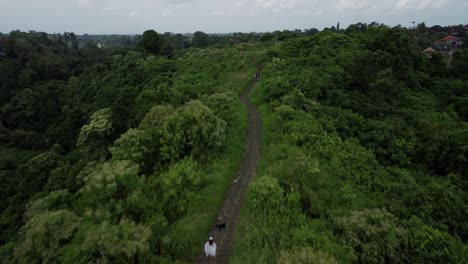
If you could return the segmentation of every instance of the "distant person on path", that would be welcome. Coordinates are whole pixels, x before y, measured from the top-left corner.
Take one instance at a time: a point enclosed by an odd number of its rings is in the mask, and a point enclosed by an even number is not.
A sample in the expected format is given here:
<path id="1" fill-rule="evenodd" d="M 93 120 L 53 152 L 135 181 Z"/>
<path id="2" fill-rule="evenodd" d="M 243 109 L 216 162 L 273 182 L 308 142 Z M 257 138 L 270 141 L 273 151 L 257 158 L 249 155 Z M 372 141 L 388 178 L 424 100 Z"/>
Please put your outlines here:
<path id="1" fill-rule="evenodd" d="M 216 254 L 216 243 L 214 243 L 213 238 L 214 237 L 209 237 L 209 239 L 207 243 L 206 241 L 205 248 L 205 253 L 208 259 L 210 264 L 212 264 L 214 263 L 214 259 Z"/>

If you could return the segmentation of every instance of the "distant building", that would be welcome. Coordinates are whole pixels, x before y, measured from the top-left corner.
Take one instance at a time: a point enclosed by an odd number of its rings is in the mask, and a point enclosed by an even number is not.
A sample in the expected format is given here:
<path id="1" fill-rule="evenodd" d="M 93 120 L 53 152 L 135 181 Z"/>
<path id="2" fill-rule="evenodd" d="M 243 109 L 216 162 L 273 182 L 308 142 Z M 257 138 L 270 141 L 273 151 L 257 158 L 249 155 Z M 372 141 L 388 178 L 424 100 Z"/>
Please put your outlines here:
<path id="1" fill-rule="evenodd" d="M 454 48 L 458 48 L 462 46 L 463 42 L 461 38 L 451 35 L 447 35 L 447 36 L 439 40 L 436 44 L 437 48 L 441 50 L 450 50 Z"/>
<path id="2" fill-rule="evenodd" d="M 448 35 L 440 40 L 444 45 L 461 45 L 462 43 L 462 42 L 461 38 L 452 35 Z"/>
<path id="3" fill-rule="evenodd" d="M 435 49 L 431 48 L 433 47 L 429 47 L 427 48 L 420 53 L 424 54 L 427 58 L 432 58 L 433 54 L 436 52 Z"/>

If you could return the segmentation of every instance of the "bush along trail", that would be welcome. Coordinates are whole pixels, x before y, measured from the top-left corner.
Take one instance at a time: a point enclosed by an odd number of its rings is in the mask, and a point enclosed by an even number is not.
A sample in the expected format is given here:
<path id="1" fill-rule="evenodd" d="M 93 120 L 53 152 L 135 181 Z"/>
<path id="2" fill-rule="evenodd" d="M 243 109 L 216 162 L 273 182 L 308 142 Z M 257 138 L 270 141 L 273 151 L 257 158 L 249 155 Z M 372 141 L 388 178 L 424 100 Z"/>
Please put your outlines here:
<path id="1" fill-rule="evenodd" d="M 238 176 L 234 179 L 230 188 L 227 192 L 222 206 L 219 210 L 215 224 L 209 234 L 214 240 L 217 245 L 217 250 L 215 263 L 227 263 L 229 259 L 233 236 L 239 217 L 245 191 L 247 189 L 250 182 L 255 175 L 257 164 L 260 158 L 261 152 L 261 121 L 259 112 L 249 101 L 248 96 L 255 84 L 255 79 L 241 95 L 241 102 L 248 108 L 248 120 L 249 124 L 246 151 L 240 166 Z M 203 250 L 196 263 L 206 263 L 207 259 Z"/>

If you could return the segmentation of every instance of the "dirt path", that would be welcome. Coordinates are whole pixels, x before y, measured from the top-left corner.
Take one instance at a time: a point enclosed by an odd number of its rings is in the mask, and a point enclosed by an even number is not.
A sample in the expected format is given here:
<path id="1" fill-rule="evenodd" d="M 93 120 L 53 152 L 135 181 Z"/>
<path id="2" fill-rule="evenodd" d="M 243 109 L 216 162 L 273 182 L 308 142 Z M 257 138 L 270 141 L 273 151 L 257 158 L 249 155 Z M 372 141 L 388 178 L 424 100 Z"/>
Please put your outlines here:
<path id="1" fill-rule="evenodd" d="M 217 222 L 225 222 L 226 226 L 223 230 L 219 230 L 214 225 L 208 236 L 213 236 L 214 240 L 217 245 L 217 251 L 215 263 L 220 264 L 228 263 L 232 244 L 232 239 L 239 219 L 241 204 L 242 206 L 245 191 L 246 191 L 251 180 L 255 175 L 257 164 L 260 158 L 261 150 L 261 122 L 259 113 L 255 107 L 248 101 L 248 95 L 254 87 L 255 83 L 253 81 L 241 95 L 241 102 L 248 108 L 248 138 L 245 153 L 237 177 L 233 182 L 226 194 L 222 207 L 219 209 L 217 217 L 222 220 Z M 203 249 L 196 263 L 207 263 L 206 257 Z"/>

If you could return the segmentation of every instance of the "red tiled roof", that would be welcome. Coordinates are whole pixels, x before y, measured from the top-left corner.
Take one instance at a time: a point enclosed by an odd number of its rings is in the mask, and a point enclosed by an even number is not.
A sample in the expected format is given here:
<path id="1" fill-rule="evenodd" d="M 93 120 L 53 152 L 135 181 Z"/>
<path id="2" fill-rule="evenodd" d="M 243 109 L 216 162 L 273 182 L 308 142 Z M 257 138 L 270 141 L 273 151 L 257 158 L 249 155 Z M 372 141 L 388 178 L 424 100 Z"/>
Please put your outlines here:
<path id="1" fill-rule="evenodd" d="M 459 40 L 459 38 L 451 35 L 449 35 L 445 37 L 440 40 L 441 41 L 450 41 Z"/>

